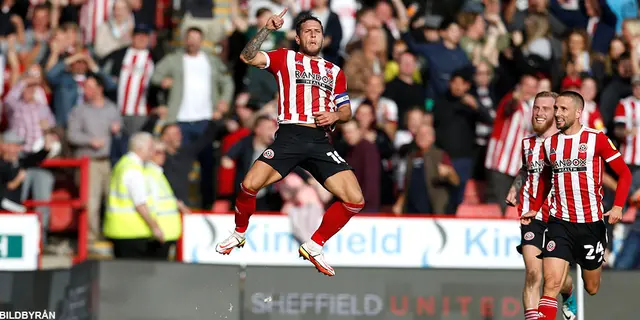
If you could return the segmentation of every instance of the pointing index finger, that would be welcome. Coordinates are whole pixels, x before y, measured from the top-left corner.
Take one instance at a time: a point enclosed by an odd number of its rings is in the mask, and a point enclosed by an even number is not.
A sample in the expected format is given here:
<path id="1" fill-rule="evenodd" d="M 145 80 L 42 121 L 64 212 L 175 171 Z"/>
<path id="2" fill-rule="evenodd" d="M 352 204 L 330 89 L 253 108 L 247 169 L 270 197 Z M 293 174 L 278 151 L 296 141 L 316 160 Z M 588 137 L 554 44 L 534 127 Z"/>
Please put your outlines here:
<path id="1" fill-rule="evenodd" d="M 282 19 L 288 10 L 288 8 L 285 8 L 279 15 L 280 19 L 281 17 Z"/>

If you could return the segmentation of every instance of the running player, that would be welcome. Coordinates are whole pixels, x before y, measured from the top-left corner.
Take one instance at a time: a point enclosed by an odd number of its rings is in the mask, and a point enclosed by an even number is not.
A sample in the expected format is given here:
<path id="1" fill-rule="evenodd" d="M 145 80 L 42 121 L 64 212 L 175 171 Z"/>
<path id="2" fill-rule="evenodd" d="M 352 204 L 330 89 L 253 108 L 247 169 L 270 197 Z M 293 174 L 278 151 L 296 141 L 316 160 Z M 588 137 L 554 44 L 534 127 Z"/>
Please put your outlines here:
<path id="1" fill-rule="evenodd" d="M 250 65 L 267 70 L 275 76 L 279 89 L 278 119 L 279 127 L 274 141 L 254 163 L 241 185 L 241 191 L 236 199 L 235 216 L 235 232 L 215 247 L 220 254 L 229 254 L 234 248 L 244 246 L 249 219 L 256 209 L 256 193 L 263 188 L 283 178 L 298 165 L 310 172 L 322 185 L 339 199 L 327 210 L 319 227 L 310 240 L 302 244 L 299 249 L 300 256 L 311 262 L 320 272 L 330 276 L 335 275 L 335 271 L 325 260 L 322 249 L 325 242 L 345 226 L 352 216 L 360 212 L 364 205 L 363 194 L 350 166 L 340 157 L 331 144 L 327 130 L 337 122 L 345 122 L 351 118 L 351 110 L 344 73 L 339 67 L 318 56 L 323 45 L 323 28 L 320 20 L 312 16 L 301 17 L 296 24 L 296 42 L 300 47 L 300 52 L 284 49 L 267 52 L 259 51 L 261 45 L 273 31 L 282 28 L 285 11 L 270 17 L 266 24 L 246 46 L 241 54 L 241 60 Z"/>
<path id="2" fill-rule="evenodd" d="M 599 289 L 602 266 L 604 259 L 604 249 L 607 244 L 606 228 L 602 216 L 608 216 L 610 223 L 615 224 L 620 220 L 631 182 L 631 174 L 620 154 L 604 133 L 582 126 L 579 121 L 584 108 L 584 101 L 581 95 L 572 91 L 566 91 L 559 95 L 555 103 L 555 120 L 559 132 L 544 141 L 544 158 L 548 165 L 544 168 L 540 182 L 543 192 L 535 200 L 532 210 L 521 216 L 521 223 L 529 226 L 543 205 L 547 194 L 551 191 L 550 207 L 551 212 L 547 226 L 546 244 L 543 250 L 544 288 L 538 311 L 541 319 L 556 319 L 557 303 L 556 298 L 568 273 L 570 263 L 575 262 L 581 266 L 586 291 L 591 295 L 595 295 Z M 605 161 L 619 177 L 613 209 L 603 214 L 602 195 L 602 181 Z"/>
<path id="3" fill-rule="evenodd" d="M 531 123 L 534 133 L 522 140 L 522 157 L 523 165 L 513 183 L 506 200 L 507 204 L 513 206 L 517 205 L 519 214 L 529 211 L 538 192 L 540 174 L 544 166 L 544 154 L 541 150 L 544 140 L 557 132 L 554 122 L 554 105 L 557 94 L 549 91 L 542 91 L 535 96 L 532 112 Z M 525 313 L 525 320 L 538 319 L 538 306 L 540 299 L 543 273 L 541 255 L 544 244 L 544 234 L 547 228 L 549 213 L 548 199 L 544 203 L 542 210 L 538 212 L 532 222 L 527 225 L 521 225 L 521 243 L 518 247 L 518 252 L 522 254 L 525 266 L 525 284 L 523 290 L 523 302 Z M 577 308 L 576 301 L 572 292 L 572 280 L 569 275 L 564 282 L 561 291 L 563 298 L 563 315 L 565 320 L 572 320 L 576 318 Z M 515 199 L 519 194 L 519 202 Z"/>

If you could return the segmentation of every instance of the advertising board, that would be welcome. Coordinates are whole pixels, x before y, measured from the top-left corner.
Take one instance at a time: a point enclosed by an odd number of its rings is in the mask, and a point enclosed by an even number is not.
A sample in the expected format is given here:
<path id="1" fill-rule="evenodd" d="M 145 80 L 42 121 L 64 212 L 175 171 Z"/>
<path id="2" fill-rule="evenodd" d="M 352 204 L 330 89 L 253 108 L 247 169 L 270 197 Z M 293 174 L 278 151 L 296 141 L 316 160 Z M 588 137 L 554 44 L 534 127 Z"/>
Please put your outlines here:
<path id="1" fill-rule="evenodd" d="M 334 266 L 421 268 L 486 268 L 519 269 L 523 268 L 521 257 L 515 250 L 520 241 L 519 221 L 502 220 L 407 218 L 357 217 L 352 219 L 340 232 L 325 244 L 326 259 Z M 183 262 L 196 263 L 285 266 L 307 265 L 297 254 L 299 243 L 291 236 L 291 226 L 288 217 L 273 215 L 257 215 L 253 216 L 246 234 L 247 242 L 244 248 L 237 249 L 227 256 L 220 255 L 215 250 L 215 245 L 230 234 L 234 227 L 234 215 L 195 215 L 184 215 Z"/>
<path id="2" fill-rule="evenodd" d="M 17 271 L 34 270 L 38 269 L 40 249 L 40 235 L 41 237 L 40 223 L 37 215 L 33 214 L 22 214 L 13 213 L 9 214 L 0 214 L 0 270 L 7 271 Z"/>

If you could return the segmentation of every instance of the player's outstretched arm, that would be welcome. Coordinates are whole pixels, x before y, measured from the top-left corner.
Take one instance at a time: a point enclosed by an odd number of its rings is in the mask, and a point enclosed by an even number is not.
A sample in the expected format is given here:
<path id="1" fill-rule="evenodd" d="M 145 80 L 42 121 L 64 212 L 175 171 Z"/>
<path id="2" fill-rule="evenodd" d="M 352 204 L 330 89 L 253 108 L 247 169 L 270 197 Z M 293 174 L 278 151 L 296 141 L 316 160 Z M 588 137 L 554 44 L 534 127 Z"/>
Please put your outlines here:
<path id="1" fill-rule="evenodd" d="M 260 68 L 264 68 L 267 67 L 268 59 L 264 54 L 258 54 L 259 51 L 262 44 L 272 32 L 281 28 L 284 22 L 283 17 L 286 13 L 288 9 L 284 9 L 280 14 L 271 16 L 264 27 L 260 29 L 256 35 L 249 41 L 241 53 L 240 58 L 244 63 Z"/>

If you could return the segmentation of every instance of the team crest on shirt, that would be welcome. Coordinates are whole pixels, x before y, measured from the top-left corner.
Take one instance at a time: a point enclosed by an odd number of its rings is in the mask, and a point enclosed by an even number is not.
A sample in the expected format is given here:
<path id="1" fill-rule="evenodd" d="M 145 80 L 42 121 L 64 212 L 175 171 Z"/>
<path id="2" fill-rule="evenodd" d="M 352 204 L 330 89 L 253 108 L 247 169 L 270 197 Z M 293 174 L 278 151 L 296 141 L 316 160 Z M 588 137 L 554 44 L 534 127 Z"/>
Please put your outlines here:
<path id="1" fill-rule="evenodd" d="M 556 154 L 556 150 L 553 148 L 551 148 L 550 153 L 552 155 Z"/>
<path id="2" fill-rule="evenodd" d="M 271 149 L 266 149 L 263 153 L 263 157 L 267 159 L 272 159 L 275 155 L 274 151 Z"/>
<path id="3" fill-rule="evenodd" d="M 580 153 L 584 153 L 586 152 L 588 148 L 586 143 L 581 143 L 579 146 L 579 151 Z"/>
<path id="4" fill-rule="evenodd" d="M 534 239 L 535 235 L 533 232 L 529 231 L 530 232 L 525 233 L 524 238 L 526 241 L 530 241 L 530 240 Z"/>
<path id="5" fill-rule="evenodd" d="M 553 241 L 549 241 L 546 248 L 548 252 L 549 251 L 550 252 L 554 250 L 556 246 L 555 242 L 552 240 Z"/>

